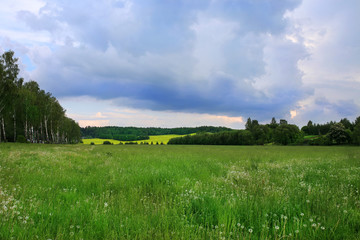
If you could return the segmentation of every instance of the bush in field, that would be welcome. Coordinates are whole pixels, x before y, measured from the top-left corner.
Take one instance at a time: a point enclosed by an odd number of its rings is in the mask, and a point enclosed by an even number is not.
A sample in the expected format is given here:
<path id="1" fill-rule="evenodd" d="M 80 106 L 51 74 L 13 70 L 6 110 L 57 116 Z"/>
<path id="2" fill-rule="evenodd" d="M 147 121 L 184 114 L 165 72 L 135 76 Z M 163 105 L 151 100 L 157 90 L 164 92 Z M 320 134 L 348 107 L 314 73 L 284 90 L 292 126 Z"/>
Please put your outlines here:
<path id="1" fill-rule="evenodd" d="M 300 135 L 300 133 L 299 129 L 296 125 L 288 124 L 282 124 L 274 130 L 274 139 L 276 143 L 284 145 L 292 144 L 296 142 Z"/>
<path id="2" fill-rule="evenodd" d="M 136 135 L 123 134 L 121 135 L 113 135 L 112 138 L 113 139 L 121 141 L 130 141 L 145 140 L 149 139 L 149 136 L 145 136 L 141 135 L 140 136 Z"/>
<path id="3" fill-rule="evenodd" d="M 358 145 L 360 145 L 360 117 L 358 117 L 355 121 L 354 132 L 353 130 L 352 137 L 352 143 Z"/>
<path id="4" fill-rule="evenodd" d="M 103 145 L 110 145 L 113 144 L 109 141 L 105 141 L 104 140 Z"/>
<path id="5" fill-rule="evenodd" d="M 307 140 L 309 141 L 304 141 L 304 143 L 307 143 L 309 145 L 314 145 L 318 146 L 331 145 L 332 142 L 328 136 L 320 135 L 320 136 L 313 139 Z"/>
<path id="6" fill-rule="evenodd" d="M 91 142 L 90 145 L 95 145 L 95 143 L 93 142 Z"/>
<path id="7" fill-rule="evenodd" d="M 358 125 L 356 125 L 353 132 L 352 137 L 352 143 L 358 145 L 360 145 L 360 124 Z"/>
<path id="8" fill-rule="evenodd" d="M 18 135 L 17 138 L 17 142 L 20 143 L 27 143 L 27 142 L 26 138 L 22 135 Z"/>
<path id="9" fill-rule="evenodd" d="M 330 131 L 329 131 L 328 135 L 331 141 L 336 143 L 337 144 L 341 144 L 346 143 L 348 142 L 350 137 L 343 124 L 341 123 L 336 123 L 330 127 Z"/>
<path id="10" fill-rule="evenodd" d="M 270 132 L 269 127 L 268 127 L 265 125 L 255 125 L 251 131 L 251 133 L 254 139 L 254 143 L 258 145 L 263 145 L 269 141 L 270 137 Z"/>

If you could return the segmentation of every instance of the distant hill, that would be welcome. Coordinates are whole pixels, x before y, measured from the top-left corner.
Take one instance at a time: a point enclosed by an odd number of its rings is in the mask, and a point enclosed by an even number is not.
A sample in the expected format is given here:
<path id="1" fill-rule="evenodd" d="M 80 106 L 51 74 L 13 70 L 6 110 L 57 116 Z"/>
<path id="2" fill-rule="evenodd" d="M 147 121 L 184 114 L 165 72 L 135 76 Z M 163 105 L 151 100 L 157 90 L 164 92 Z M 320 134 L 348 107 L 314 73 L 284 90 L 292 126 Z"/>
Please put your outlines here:
<path id="1" fill-rule="evenodd" d="M 106 127 L 86 127 L 81 129 L 82 138 L 92 138 L 109 139 L 113 139 L 123 141 L 129 141 L 144 140 L 149 139 L 149 136 L 160 135 L 183 135 L 195 133 L 216 133 L 226 131 L 232 131 L 232 129 L 224 127 L 203 126 L 199 127 L 192 127 L 170 128 L 155 128 L 151 127 L 147 128 L 131 127 L 124 127 L 108 126 Z"/>

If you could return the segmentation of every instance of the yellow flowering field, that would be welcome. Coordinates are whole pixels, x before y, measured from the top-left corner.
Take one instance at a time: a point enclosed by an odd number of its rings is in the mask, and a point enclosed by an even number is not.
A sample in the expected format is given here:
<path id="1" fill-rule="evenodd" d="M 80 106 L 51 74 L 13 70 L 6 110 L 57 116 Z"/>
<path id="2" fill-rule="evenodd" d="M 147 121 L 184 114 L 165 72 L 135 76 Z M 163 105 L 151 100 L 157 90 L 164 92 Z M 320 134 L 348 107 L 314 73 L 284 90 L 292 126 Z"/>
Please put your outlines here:
<path id="1" fill-rule="evenodd" d="M 170 139 L 173 138 L 185 136 L 187 135 L 156 135 L 152 136 L 148 136 L 151 138 L 147 140 L 131 141 L 121 141 L 110 139 L 101 139 L 97 138 L 89 139 L 84 139 L 82 140 L 84 144 L 91 144 L 92 141 L 95 144 L 103 144 L 104 141 L 109 141 L 114 144 L 119 144 L 120 142 L 124 143 L 131 142 L 135 142 L 138 144 L 144 143 L 153 144 L 159 144 L 164 143 L 162 144 L 167 144 Z M 194 134 L 189 134 L 192 135 Z"/>

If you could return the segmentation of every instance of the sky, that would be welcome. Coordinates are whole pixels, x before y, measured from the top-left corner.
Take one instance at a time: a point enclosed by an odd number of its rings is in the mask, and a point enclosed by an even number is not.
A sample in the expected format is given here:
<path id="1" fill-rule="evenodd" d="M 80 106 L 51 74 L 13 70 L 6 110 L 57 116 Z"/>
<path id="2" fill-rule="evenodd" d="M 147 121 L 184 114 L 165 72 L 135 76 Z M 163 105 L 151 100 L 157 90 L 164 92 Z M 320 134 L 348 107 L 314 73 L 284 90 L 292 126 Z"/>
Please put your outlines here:
<path id="1" fill-rule="evenodd" d="M 36 80 L 42 89 L 53 94 L 65 109 L 68 116 L 74 119 L 82 126 L 109 126 L 172 127 L 213 125 L 242 129 L 248 117 L 267 124 L 274 116 L 277 120 L 284 119 L 301 127 L 311 120 L 317 124 L 347 118 L 353 122 L 360 114 L 360 29 L 359 0 L 277 0 L 85 0 L 0 0 L 0 52 L 12 49 L 18 58 L 22 76 L 27 81 Z"/>

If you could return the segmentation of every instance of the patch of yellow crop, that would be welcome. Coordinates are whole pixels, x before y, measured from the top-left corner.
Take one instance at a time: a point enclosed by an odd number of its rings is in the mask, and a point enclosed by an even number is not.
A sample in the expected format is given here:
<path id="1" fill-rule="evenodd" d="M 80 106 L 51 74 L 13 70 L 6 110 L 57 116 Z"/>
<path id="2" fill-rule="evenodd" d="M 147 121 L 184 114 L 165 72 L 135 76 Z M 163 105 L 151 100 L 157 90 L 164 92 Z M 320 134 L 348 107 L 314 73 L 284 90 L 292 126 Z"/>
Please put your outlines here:
<path id="1" fill-rule="evenodd" d="M 152 136 L 148 136 L 151 138 L 147 140 L 131 141 L 121 141 L 110 139 L 101 139 L 97 138 L 89 139 L 83 139 L 83 143 L 86 144 L 91 144 L 91 142 L 95 142 L 93 143 L 97 145 L 99 144 L 103 144 L 104 141 L 109 141 L 114 144 L 119 144 L 120 142 L 124 143 L 129 142 L 136 142 L 139 144 L 144 143 L 155 144 L 159 144 L 164 143 L 162 144 L 167 144 L 171 138 L 187 136 L 185 135 L 156 135 Z M 191 134 L 189 135 L 193 135 L 195 134 Z"/>
<path id="2" fill-rule="evenodd" d="M 121 141 L 110 139 L 104 139 L 95 138 L 91 139 L 82 139 L 83 143 L 86 144 L 91 144 L 91 142 L 92 142 L 97 145 L 99 144 L 103 144 L 104 141 L 109 141 L 114 144 L 119 144 L 120 142 Z"/>

